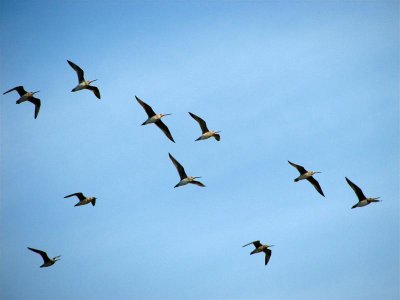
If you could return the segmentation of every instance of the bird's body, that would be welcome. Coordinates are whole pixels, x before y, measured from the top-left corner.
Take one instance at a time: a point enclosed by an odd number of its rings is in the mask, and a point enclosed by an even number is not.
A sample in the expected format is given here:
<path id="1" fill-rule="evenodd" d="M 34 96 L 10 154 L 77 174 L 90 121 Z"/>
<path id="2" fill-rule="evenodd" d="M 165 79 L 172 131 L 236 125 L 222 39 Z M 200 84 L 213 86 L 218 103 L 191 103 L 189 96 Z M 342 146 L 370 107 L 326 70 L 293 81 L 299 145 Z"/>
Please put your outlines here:
<path id="1" fill-rule="evenodd" d="M 189 176 L 185 178 L 180 181 L 175 187 L 177 187 L 185 185 L 190 183 L 203 187 L 206 186 L 200 182 L 195 180 L 195 179 L 200 178 L 202 177 L 195 177 Z"/>
<path id="2" fill-rule="evenodd" d="M 137 101 L 142 107 L 145 111 L 148 116 L 148 119 L 140 125 L 156 124 L 155 125 L 160 128 L 167 137 L 169 139 L 173 142 L 175 143 L 175 142 L 168 128 L 163 122 L 161 119 L 162 117 L 172 114 L 156 114 L 152 108 L 151 107 L 136 96 L 135 97 Z"/>
<path id="3" fill-rule="evenodd" d="M 90 85 L 91 81 L 83 80 L 85 81 L 80 82 L 76 87 L 72 89 L 72 93 L 73 92 L 79 91 L 85 89 Z"/>
<path id="4" fill-rule="evenodd" d="M 218 133 L 221 131 L 213 131 L 208 129 L 205 121 L 201 118 L 194 114 L 190 112 L 189 111 L 190 116 L 198 122 L 200 126 L 202 131 L 202 135 L 194 141 L 204 140 L 209 139 L 207 138 L 213 137 L 218 141 L 220 141 L 220 136 Z"/>
<path id="5" fill-rule="evenodd" d="M 352 210 L 353 209 L 357 207 L 362 207 L 374 202 L 380 202 L 382 201 L 377 199 L 379 199 L 379 197 L 373 198 L 368 198 L 365 196 L 360 188 L 352 182 L 346 177 L 345 178 L 346 180 L 355 193 L 359 201 L 358 203 L 352 206 Z"/>
<path id="6" fill-rule="evenodd" d="M 218 141 L 220 141 L 220 136 L 217 131 L 209 131 L 204 133 L 200 136 L 200 137 L 195 140 L 195 141 L 204 140 L 209 139 L 207 138 L 213 137 Z"/>
<path id="7" fill-rule="evenodd" d="M 269 248 L 273 246 L 275 245 L 273 245 L 261 244 L 259 240 L 253 242 L 251 242 L 241 247 L 244 247 L 253 244 L 255 248 L 250 254 L 251 255 L 263 252 L 265 253 L 265 265 L 267 265 L 269 261 L 272 254 L 272 252 Z"/>
<path id="8" fill-rule="evenodd" d="M 142 125 L 146 125 L 155 123 L 161 120 L 161 118 L 165 115 L 161 114 L 155 114 L 155 115 L 149 118 L 143 123 L 142 124 Z"/>
<path id="9" fill-rule="evenodd" d="M 200 177 L 187 176 L 187 175 L 182 165 L 169 153 L 169 156 L 171 160 L 176 168 L 179 174 L 180 178 L 181 179 L 179 183 L 174 186 L 175 188 L 181 186 L 189 184 L 189 183 L 194 184 L 201 187 L 205 187 L 206 186 L 202 183 L 196 180 L 198 178 L 202 178 Z"/>
<path id="10" fill-rule="evenodd" d="M 28 92 L 22 87 L 24 86 L 17 86 L 3 93 L 3 95 L 15 90 L 16 91 L 17 91 L 20 97 L 16 102 L 16 104 L 19 104 L 28 101 L 35 105 L 34 119 L 35 118 L 36 119 L 40 110 L 41 104 L 41 100 L 33 96 L 35 94 L 39 92 L 39 91 L 32 92 Z"/>
<path id="11" fill-rule="evenodd" d="M 298 181 L 307 179 L 311 177 L 316 173 L 312 171 L 307 171 L 307 172 L 302 174 L 298 177 L 295 179 L 294 180 L 295 182 L 299 182 Z"/>
<path id="12" fill-rule="evenodd" d="M 28 247 L 26 247 L 30 250 L 41 255 L 42 259 L 43 259 L 43 263 L 40 267 L 40 268 L 44 267 L 48 267 L 54 264 L 59 260 L 61 260 L 58 258 L 62 256 L 57 256 L 53 258 L 49 258 L 46 252 L 32 248 Z"/>
<path id="13" fill-rule="evenodd" d="M 288 161 L 290 165 L 291 165 L 296 168 L 299 171 L 300 175 L 293 181 L 297 182 L 304 179 L 308 180 L 321 195 L 325 197 L 325 196 L 317 180 L 314 179 L 313 175 L 321 172 L 308 171 L 303 167 L 299 165 L 293 163 L 289 161 Z"/>
<path id="14" fill-rule="evenodd" d="M 63 198 L 67 198 L 75 196 L 79 199 L 79 202 L 74 206 L 78 206 L 85 205 L 91 203 L 93 207 L 94 206 L 95 206 L 97 197 L 87 197 L 82 194 L 83 193 L 77 192 L 79 193 L 74 193 L 66 196 Z"/>
<path id="15" fill-rule="evenodd" d="M 68 60 L 67 59 L 68 64 L 76 71 L 78 78 L 78 85 L 70 91 L 72 92 L 81 91 L 79 90 L 87 89 L 93 92 L 98 99 L 101 99 L 100 93 L 98 88 L 89 84 L 93 82 L 97 80 L 98 79 L 92 80 L 85 80 L 84 77 L 84 71 L 78 66 L 72 62 Z"/>

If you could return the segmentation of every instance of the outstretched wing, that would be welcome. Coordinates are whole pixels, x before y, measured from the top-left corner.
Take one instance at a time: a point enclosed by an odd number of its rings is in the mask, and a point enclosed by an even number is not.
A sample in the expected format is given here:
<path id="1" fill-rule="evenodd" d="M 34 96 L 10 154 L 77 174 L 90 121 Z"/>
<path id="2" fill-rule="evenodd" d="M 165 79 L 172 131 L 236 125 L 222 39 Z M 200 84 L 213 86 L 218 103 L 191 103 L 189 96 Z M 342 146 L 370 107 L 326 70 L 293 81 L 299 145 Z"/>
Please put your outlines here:
<path id="1" fill-rule="evenodd" d="M 78 66 L 74 63 L 68 60 L 67 61 L 72 68 L 76 71 L 78 77 L 78 81 L 79 83 L 83 81 L 84 81 L 84 71 Z"/>
<path id="2" fill-rule="evenodd" d="M 181 179 L 181 180 L 187 178 L 187 176 L 183 166 L 169 153 L 169 156 L 170 158 L 177 170 Z"/>
<path id="3" fill-rule="evenodd" d="M 168 128 L 162 121 L 163 120 L 157 120 L 159 121 L 155 122 L 155 126 L 156 124 L 170 140 L 175 143 L 175 142 Z"/>
<path id="4" fill-rule="evenodd" d="M 34 118 L 36 119 L 38 115 L 41 105 L 41 103 L 40 99 L 33 97 L 32 97 L 28 99 L 28 101 L 35 105 L 35 109 Z"/>
<path id="5" fill-rule="evenodd" d="M 17 91 L 20 96 L 22 96 L 27 93 L 23 87 L 24 86 L 19 86 L 15 87 L 3 93 L 3 95 L 15 90 L 16 91 Z"/>
<path id="6" fill-rule="evenodd" d="M 299 172 L 301 174 L 303 174 L 307 172 L 304 167 L 293 163 L 289 161 L 288 161 L 290 165 L 291 165 L 296 168 Z"/>
<path id="7" fill-rule="evenodd" d="M 190 116 L 196 120 L 199 124 L 201 128 L 203 134 L 209 131 L 207 127 L 206 122 L 201 118 L 194 114 L 190 112 L 189 111 Z"/>
<path id="8" fill-rule="evenodd" d="M 359 200 L 360 201 L 365 200 L 363 199 L 367 199 L 366 198 L 361 189 L 347 178 L 348 177 L 345 177 L 347 182 L 354 191 L 356 194 Z"/>
<path id="9" fill-rule="evenodd" d="M 308 177 L 307 179 L 314 187 L 321 195 L 325 197 L 325 196 L 317 180 L 311 176 L 312 177 Z"/>
<path id="10" fill-rule="evenodd" d="M 140 104 L 147 114 L 149 118 L 150 118 L 155 115 L 156 115 L 156 114 L 152 108 L 147 104 L 140 99 L 136 96 L 135 97 L 136 99 L 139 104 Z"/>
<path id="11" fill-rule="evenodd" d="M 87 89 L 92 91 L 98 99 L 101 99 L 99 89 L 97 87 L 88 85 L 89 86 L 86 86 Z"/>
<path id="12" fill-rule="evenodd" d="M 30 250 L 34 252 L 40 254 L 44 261 L 45 262 L 50 260 L 46 252 L 32 248 L 28 247 L 26 247 Z"/>
<path id="13" fill-rule="evenodd" d="M 241 247 L 249 246 L 247 245 L 253 244 L 255 247 L 256 248 L 260 247 L 262 245 L 259 240 L 255 241 L 254 241 L 247 244 Z"/>
<path id="14" fill-rule="evenodd" d="M 272 253 L 273 252 L 269 249 L 265 249 L 264 251 L 265 255 L 265 265 L 267 265 L 271 257 Z"/>
<path id="15" fill-rule="evenodd" d="M 190 183 L 194 184 L 201 187 L 205 187 L 206 186 L 202 183 L 198 181 L 193 180 L 195 181 L 191 181 Z"/>
<path id="16" fill-rule="evenodd" d="M 79 200 L 82 201 L 86 199 L 86 197 L 80 192 L 76 193 L 75 193 L 65 196 L 64 197 L 64 198 L 68 198 L 74 196 L 78 197 Z"/>

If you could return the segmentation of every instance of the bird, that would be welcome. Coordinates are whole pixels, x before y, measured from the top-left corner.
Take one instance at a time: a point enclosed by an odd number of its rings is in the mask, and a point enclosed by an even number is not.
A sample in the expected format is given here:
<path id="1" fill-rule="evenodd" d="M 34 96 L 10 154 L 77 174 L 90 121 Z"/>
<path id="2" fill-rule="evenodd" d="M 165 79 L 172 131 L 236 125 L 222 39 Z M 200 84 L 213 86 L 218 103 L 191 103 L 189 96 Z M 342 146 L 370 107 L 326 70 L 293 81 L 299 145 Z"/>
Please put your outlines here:
<path id="1" fill-rule="evenodd" d="M 76 71 L 78 78 L 78 85 L 70 91 L 75 92 L 83 89 L 87 89 L 93 92 L 95 96 L 99 99 L 101 99 L 100 93 L 98 88 L 90 85 L 93 82 L 97 80 L 98 79 L 92 80 L 85 80 L 84 77 L 84 71 L 78 66 L 74 63 L 68 60 L 67 59 L 68 64 Z"/>
<path id="2" fill-rule="evenodd" d="M 182 165 L 169 153 L 169 156 L 171 160 L 176 168 L 179 174 L 180 178 L 181 179 L 179 183 L 174 186 L 174 188 L 185 185 L 189 183 L 194 184 L 201 187 L 205 187 L 205 185 L 201 182 L 194 180 L 202 177 L 197 177 L 187 176 L 187 175 Z"/>
<path id="3" fill-rule="evenodd" d="M 273 246 L 275 245 L 270 245 L 264 244 L 266 245 L 261 244 L 259 240 L 257 240 L 249 243 L 241 247 L 249 246 L 247 245 L 253 244 L 255 248 L 250 254 L 251 255 L 263 252 L 265 253 L 265 265 L 267 265 L 269 261 L 272 254 L 272 251 L 269 249 L 268 248 Z"/>
<path id="4" fill-rule="evenodd" d="M 304 179 L 308 180 L 321 195 L 325 197 L 325 196 L 317 180 L 316 180 L 311 176 L 313 175 L 321 172 L 308 171 L 303 167 L 299 165 L 297 165 L 289 161 L 288 161 L 290 165 L 291 165 L 297 169 L 299 171 L 300 175 L 300 176 L 293 180 L 296 182 L 297 182 L 300 180 L 304 180 Z"/>
<path id="5" fill-rule="evenodd" d="M 78 206 L 85 205 L 91 203 L 93 207 L 94 206 L 95 206 L 97 197 L 87 197 L 85 196 L 80 192 L 77 193 L 74 193 L 66 196 L 63 198 L 68 198 L 74 196 L 76 196 L 79 200 L 79 202 L 74 206 Z"/>
<path id="6" fill-rule="evenodd" d="M 148 115 L 148 119 L 140 125 L 146 125 L 154 123 L 156 125 L 160 128 L 167 137 L 169 139 L 173 142 L 175 143 L 175 142 L 167 126 L 162 122 L 161 118 L 168 115 L 173 115 L 171 114 L 156 114 L 153 109 L 139 98 L 135 95 L 136 101 L 140 104 L 147 114 Z"/>
<path id="7" fill-rule="evenodd" d="M 16 104 L 19 104 L 23 102 L 28 101 L 35 105 L 34 119 L 35 118 L 36 119 L 38 115 L 41 105 L 41 100 L 33 96 L 35 94 L 41 91 L 29 92 L 28 92 L 22 87 L 24 86 L 17 86 L 3 93 L 3 95 L 15 90 L 16 91 L 17 91 L 20 96 L 20 97 L 16 102 Z"/>
<path id="8" fill-rule="evenodd" d="M 381 198 L 380 197 L 372 198 L 368 198 L 365 196 L 360 188 L 352 182 L 346 177 L 345 178 L 347 182 L 353 190 L 357 196 L 359 202 L 353 206 L 352 207 L 351 209 L 353 209 L 357 207 L 362 207 L 367 205 L 373 202 L 381 202 L 381 200 L 377 200 Z"/>
<path id="9" fill-rule="evenodd" d="M 55 257 L 51 259 L 48 256 L 46 252 L 32 248 L 28 247 L 26 247 L 30 250 L 34 252 L 40 254 L 43 259 L 44 263 L 40 266 L 40 268 L 44 267 L 48 267 L 54 264 L 59 260 L 60 260 L 61 255 Z"/>
<path id="10" fill-rule="evenodd" d="M 198 122 L 200 126 L 202 131 L 202 135 L 194 141 L 204 140 L 212 137 L 213 137 L 218 141 L 220 141 L 220 136 L 218 133 L 222 131 L 210 131 L 207 127 L 206 122 L 201 118 L 194 114 L 190 112 L 189 111 L 190 116 Z"/>

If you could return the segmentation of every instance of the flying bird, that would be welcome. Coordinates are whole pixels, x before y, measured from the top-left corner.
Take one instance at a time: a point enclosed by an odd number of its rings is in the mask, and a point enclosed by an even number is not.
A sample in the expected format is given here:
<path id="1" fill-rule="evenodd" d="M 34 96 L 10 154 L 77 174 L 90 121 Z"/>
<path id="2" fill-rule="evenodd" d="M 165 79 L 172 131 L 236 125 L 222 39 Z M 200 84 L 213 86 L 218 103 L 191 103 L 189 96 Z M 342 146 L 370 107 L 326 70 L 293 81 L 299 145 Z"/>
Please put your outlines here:
<path id="1" fill-rule="evenodd" d="M 44 267 L 48 267 L 52 265 L 59 260 L 60 260 L 61 255 L 55 257 L 51 259 L 48 256 L 46 252 L 32 248 L 28 247 L 26 247 L 30 250 L 34 252 L 40 254 L 43 259 L 44 262 L 43 263 L 40 267 L 40 268 Z"/>
<path id="2" fill-rule="evenodd" d="M 187 176 L 187 175 L 182 165 L 169 153 L 169 156 L 171 160 L 176 168 L 179 174 L 180 178 L 181 179 L 179 183 L 174 186 L 174 188 L 185 185 L 189 183 L 194 184 L 201 187 L 205 187 L 205 185 L 201 182 L 194 180 L 202 177 L 197 177 Z"/>
<path id="3" fill-rule="evenodd" d="M 362 207 L 367 205 L 373 202 L 381 202 L 381 200 L 377 200 L 381 197 L 372 198 L 368 198 L 365 196 L 360 188 L 352 182 L 346 177 L 345 178 L 347 182 L 353 190 L 357 196 L 359 202 L 353 206 L 352 205 L 352 209 L 353 209 L 357 207 Z"/>
<path id="4" fill-rule="evenodd" d="M 297 182 L 300 180 L 304 180 L 304 179 L 308 180 L 321 195 L 325 197 L 325 196 L 317 180 L 316 180 L 311 176 L 313 175 L 321 172 L 308 171 L 303 167 L 299 165 L 297 165 L 289 161 L 288 161 L 290 165 L 291 165 L 297 169 L 300 174 L 300 176 L 293 180 L 296 182 Z"/>
<path id="5" fill-rule="evenodd" d="M 210 131 L 207 127 L 206 122 L 201 118 L 194 114 L 190 112 L 189 111 L 190 116 L 198 122 L 202 131 L 202 135 L 194 141 L 196 141 L 203 140 L 213 137 L 218 141 L 220 141 L 220 136 L 218 133 L 221 131 Z"/>
<path id="6" fill-rule="evenodd" d="M 74 196 L 76 196 L 79 200 L 79 202 L 74 206 L 78 206 L 85 205 L 91 203 L 93 207 L 94 206 L 95 206 L 97 197 L 86 197 L 80 192 L 76 193 L 74 193 L 66 196 L 63 198 L 68 198 Z"/>
<path id="7" fill-rule="evenodd" d="M 156 114 L 152 108 L 151 107 L 136 96 L 135 95 L 136 101 L 140 104 L 147 114 L 148 115 L 148 119 L 143 123 L 140 125 L 145 125 L 155 123 L 153 124 L 157 125 L 170 140 L 175 143 L 175 142 L 167 126 L 162 122 L 161 118 L 168 115 L 172 115 L 170 114 Z"/>
<path id="8" fill-rule="evenodd" d="M 267 265 L 269 261 L 272 254 L 272 251 L 269 249 L 268 248 L 273 246 L 275 245 L 270 245 L 264 244 L 266 245 L 261 244 L 259 240 L 253 242 L 251 242 L 241 247 L 249 246 L 247 245 L 253 244 L 255 248 L 250 254 L 251 255 L 263 252 L 265 253 L 265 265 Z"/>
<path id="9" fill-rule="evenodd" d="M 17 86 L 3 93 L 3 95 L 15 90 L 16 91 L 17 91 L 20 97 L 16 102 L 16 104 L 19 104 L 23 102 L 28 101 L 35 105 L 34 119 L 35 118 L 36 119 L 38 115 L 41 105 L 41 100 L 33 96 L 35 94 L 39 92 L 39 91 L 32 92 L 28 92 L 22 87 L 24 86 Z"/>
<path id="10" fill-rule="evenodd" d="M 92 80 L 85 80 L 84 77 L 84 71 L 78 66 L 72 62 L 68 60 L 67 59 L 68 64 L 76 71 L 78 78 L 78 85 L 70 92 L 75 92 L 83 89 L 87 89 L 93 92 L 98 99 L 100 99 L 100 93 L 98 88 L 90 85 L 93 82 L 97 80 L 98 79 Z"/>

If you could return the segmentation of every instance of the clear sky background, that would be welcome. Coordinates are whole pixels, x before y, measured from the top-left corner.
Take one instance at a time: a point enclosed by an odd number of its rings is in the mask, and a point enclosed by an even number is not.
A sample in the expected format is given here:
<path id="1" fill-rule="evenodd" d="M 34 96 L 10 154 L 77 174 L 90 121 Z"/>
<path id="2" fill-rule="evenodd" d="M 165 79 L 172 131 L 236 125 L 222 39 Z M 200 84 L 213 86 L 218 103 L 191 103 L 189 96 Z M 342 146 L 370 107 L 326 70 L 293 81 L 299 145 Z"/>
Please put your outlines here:
<path id="1" fill-rule="evenodd" d="M 36 121 L 31 103 L 15 104 L 17 93 L 1 95 L 1 123 L 0 299 L 399 299 L 399 1 L 293 1 L 271 2 L 253 1 L 0 1 L 1 63 L 1 92 L 22 84 L 28 91 L 40 90 L 42 108 Z M 155 125 L 139 126 L 148 116 L 133 98 L 135 94 L 151 105 L 157 113 L 174 113 L 164 119 L 177 142 L 171 143 Z M 102 96 L 100 102 L 90 91 L 70 92 L 77 83 L 76 74 L 67 63 L 67 58 L 85 69 L 85 79 L 95 79 Z M 206 188 L 187 186 L 173 189 L 180 178 L 168 157 L 168 151 L 180 161 L 189 175 L 201 176 Z M 323 173 L 316 175 L 327 198 L 320 196 L 308 182 L 292 182 L 299 174 L 286 160 Z M 357 198 L 344 179 L 346 175 L 370 197 L 381 197 L 383 202 L 352 210 Z M 201 134 L 199 126 L 189 115 L 189 111 L 205 119 L 210 129 L 221 130 L 221 140 L 193 141 Z M 240 247 L 254 240 L 274 245 L 270 263 L 265 268 L 263 254 L 248 256 L 253 247 Z M 51 256 L 62 255 L 61 261 L 49 268 L 40 269 L 41 257 L 27 250 L 27 246 L 44 250 Z M 96 206 L 74 207 L 76 200 L 62 197 L 75 192 L 98 197 Z"/>

